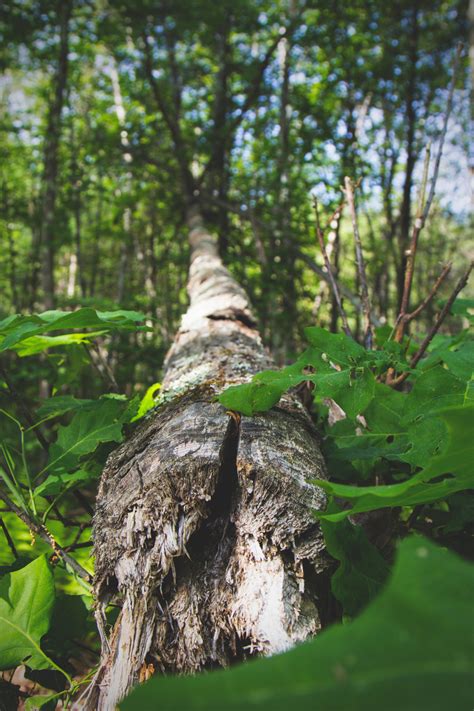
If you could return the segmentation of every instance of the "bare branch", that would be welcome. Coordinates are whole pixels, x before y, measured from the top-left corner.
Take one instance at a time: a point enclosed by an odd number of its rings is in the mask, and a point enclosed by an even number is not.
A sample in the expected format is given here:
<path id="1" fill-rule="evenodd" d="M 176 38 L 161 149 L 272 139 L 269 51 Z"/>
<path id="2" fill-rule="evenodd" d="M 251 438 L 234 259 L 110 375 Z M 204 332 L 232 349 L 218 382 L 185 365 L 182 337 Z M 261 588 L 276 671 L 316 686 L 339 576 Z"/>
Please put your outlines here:
<path id="1" fill-rule="evenodd" d="M 438 331 L 449 312 L 459 292 L 466 286 L 471 272 L 474 266 L 472 262 L 469 267 L 458 282 L 453 291 L 440 312 L 428 333 L 410 362 L 410 367 L 414 368 L 422 358 L 431 342 Z M 410 374 L 408 370 L 396 378 L 391 380 L 389 384 L 393 387 L 399 385 L 407 379 Z"/>
<path id="2" fill-rule="evenodd" d="M 142 36 L 144 49 L 144 66 L 147 78 L 151 88 L 155 101 L 169 131 L 175 148 L 177 161 L 179 165 L 183 182 L 188 198 L 192 198 L 195 188 L 195 181 L 190 170 L 185 143 L 182 136 L 179 117 L 171 108 L 162 93 L 153 72 L 153 56 L 148 35 L 145 31 Z"/>
<path id="3" fill-rule="evenodd" d="M 371 349 L 373 342 L 373 330 L 370 300 L 368 290 L 365 263 L 360 235 L 358 225 L 356 208 L 354 194 L 354 187 L 350 178 L 351 177 L 345 176 L 345 186 L 344 191 L 351 215 L 355 246 L 357 268 L 361 287 L 363 311 L 365 322 L 364 342 L 367 349 Z"/>
<path id="4" fill-rule="evenodd" d="M 338 285 L 334 276 L 327 252 L 323 234 L 320 224 L 317 198 L 314 198 L 314 207 L 316 219 L 316 231 L 319 244 L 324 261 L 330 285 L 332 289 L 336 303 L 343 325 L 343 329 L 347 336 L 353 337 L 349 326 L 343 305 Z"/>
<path id="5" fill-rule="evenodd" d="M 430 145 L 427 146 L 416 218 L 414 223 L 410 247 L 407 254 L 407 262 L 406 266 L 403 292 L 394 340 L 398 342 L 402 342 L 406 328 L 411 318 L 407 318 L 413 279 L 415 261 L 419 235 L 424 226 L 430 210 L 434 197 L 439 170 L 449 117 L 451 113 L 455 85 L 460 58 L 463 50 L 463 45 L 459 43 L 454 60 L 446 110 L 432 177 L 428 198 L 425 204 L 425 197 L 430 159 Z"/>
<path id="6" fill-rule="evenodd" d="M 429 195 L 425 205 L 422 217 L 423 225 L 428 216 L 434 196 L 437 182 L 444 143 L 447 131 L 448 122 L 451 112 L 454 92 L 460 60 L 463 50 L 463 44 L 459 42 L 453 62 L 452 75 L 449 90 L 446 111 L 437 154 L 435 161 L 434 170 L 431 182 Z"/>
<path id="7" fill-rule="evenodd" d="M 2 517 L 0 515 L 0 527 L 3 532 L 8 545 L 15 559 L 19 558 L 18 557 L 18 553 L 15 546 L 14 542 Z"/>
<path id="8" fill-rule="evenodd" d="M 426 149 L 422 181 L 420 189 L 417 214 L 414 224 L 410 246 L 406 254 L 407 258 L 404 279 L 404 286 L 399 314 L 397 318 L 396 330 L 394 340 L 397 342 L 402 342 L 408 321 L 406 317 L 408 311 L 413 279 L 415 262 L 419 235 L 424 225 L 423 212 L 424 195 L 425 195 L 430 158 L 430 145 L 428 144 Z"/>
<path id="9" fill-rule="evenodd" d="M 429 294 L 428 295 L 415 310 L 405 316 L 406 321 L 410 321 L 416 318 L 432 300 L 436 294 L 439 288 L 449 273 L 452 267 L 452 263 L 448 263 L 443 269 L 434 284 Z"/>
<path id="10" fill-rule="evenodd" d="M 265 54 L 258 67 L 253 80 L 248 88 L 244 102 L 238 114 L 233 119 L 229 119 L 226 123 L 224 141 L 228 140 L 230 135 L 235 132 L 242 122 L 250 108 L 253 106 L 258 96 L 265 72 L 269 65 L 275 51 L 281 41 L 292 33 L 298 22 L 305 8 L 303 7 L 296 17 L 294 17 L 286 28 L 281 29 L 269 46 Z M 218 150 L 219 150 L 218 142 L 216 142 L 212 153 L 199 179 L 199 183 L 202 184 L 205 177 L 214 166 Z"/>

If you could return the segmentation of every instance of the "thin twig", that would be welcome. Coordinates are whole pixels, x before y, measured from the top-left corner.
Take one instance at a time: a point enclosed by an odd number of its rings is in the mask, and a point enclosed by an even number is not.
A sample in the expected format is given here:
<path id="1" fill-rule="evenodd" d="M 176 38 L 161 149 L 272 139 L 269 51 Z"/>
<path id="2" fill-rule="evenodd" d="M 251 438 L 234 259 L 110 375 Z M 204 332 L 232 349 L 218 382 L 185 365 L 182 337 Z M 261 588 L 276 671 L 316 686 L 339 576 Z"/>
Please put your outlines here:
<path id="1" fill-rule="evenodd" d="M 90 547 L 93 545 L 93 541 L 82 541 L 71 545 L 66 547 L 65 549 L 67 552 L 71 552 L 78 549 L 82 549 Z"/>
<path id="2" fill-rule="evenodd" d="M 371 308 L 366 275 L 365 264 L 357 218 L 357 214 L 354 195 L 354 187 L 350 178 L 351 177 L 345 176 L 345 186 L 344 191 L 351 215 L 353 231 L 355 243 L 355 250 L 357 267 L 361 289 L 363 311 L 365 322 L 364 342 L 367 349 L 371 349 L 373 342 L 373 332 Z"/>
<path id="3" fill-rule="evenodd" d="M 114 391 L 118 392 L 118 386 L 111 370 L 102 357 L 99 349 L 96 345 L 93 350 L 89 348 L 87 344 L 83 343 L 83 347 L 92 365 L 106 386 Z"/>
<path id="4" fill-rule="evenodd" d="M 316 231 L 321 251 L 324 261 L 329 280 L 343 325 L 344 332 L 350 337 L 352 337 L 352 333 L 349 326 L 339 290 L 339 288 L 334 275 L 326 249 L 323 233 L 321 229 L 319 215 L 317 198 L 314 198 L 314 207 L 316 219 Z"/>
<path id="5" fill-rule="evenodd" d="M 0 526 L 2 529 L 6 539 L 8 545 L 15 559 L 19 558 L 18 557 L 18 553 L 15 546 L 14 542 L 2 517 L 0 517 Z"/>
<path id="6" fill-rule="evenodd" d="M 427 349 L 449 312 L 451 307 L 460 291 L 466 286 L 471 272 L 474 266 L 472 262 L 469 267 L 458 282 L 453 291 L 438 315 L 433 325 L 410 362 L 410 368 L 413 369 L 421 359 L 425 353 Z M 392 387 L 400 384 L 408 378 L 410 372 L 406 371 L 394 379 L 389 382 Z"/>
<path id="7" fill-rule="evenodd" d="M 74 539 L 70 545 L 65 547 L 65 551 L 70 551 L 74 549 L 75 546 L 79 541 L 85 528 L 85 523 L 80 523 Z"/>
<path id="8" fill-rule="evenodd" d="M 327 228 L 325 229 L 329 229 L 333 220 L 339 219 L 342 215 L 343 210 L 346 203 L 346 199 L 344 198 L 339 204 L 329 219 L 327 223 Z"/>
<path id="9" fill-rule="evenodd" d="M 420 304 L 415 310 L 408 314 L 406 314 L 405 319 L 408 321 L 415 319 L 429 304 L 435 296 L 441 285 L 449 273 L 453 263 L 449 263 L 445 265 L 442 271 L 435 282 L 430 292 L 424 300 Z"/>
<path id="10" fill-rule="evenodd" d="M 403 339 L 408 321 L 405 317 L 408 312 L 413 278 L 414 268 L 419 235 L 425 224 L 434 198 L 436 186 L 448 123 L 452 108 L 454 92 L 459 64 L 463 48 L 462 42 L 457 48 L 453 63 L 452 74 L 448 95 L 447 105 L 433 171 L 428 197 L 425 204 L 425 198 L 430 158 L 430 145 L 427 146 L 417 213 L 413 229 L 410 247 L 407 253 L 407 260 L 403 292 L 394 340 L 400 343 Z"/>
<path id="11" fill-rule="evenodd" d="M 33 431 L 39 443 L 47 453 L 49 450 L 49 445 L 39 428 L 35 426 L 35 421 L 26 404 L 23 399 L 14 386 L 5 368 L 0 363 L 0 374 L 5 381 L 9 392 L 11 396 L 18 406 L 23 415 L 25 420 Z"/>
<path id="12" fill-rule="evenodd" d="M 444 121 L 437 154 L 435 160 L 433 176 L 431 181 L 430 190 L 423 214 L 423 225 L 428 216 L 434 196 L 440 165 L 444 143 L 447 131 L 449 117 L 451 113 L 455 86 L 456 82 L 460 59 L 463 51 L 463 43 L 459 43 L 456 52 L 453 63 L 451 82 L 449 89 L 447 105 Z"/>
<path id="13" fill-rule="evenodd" d="M 413 228 L 410 246 L 406 253 L 407 258 L 404 277 L 404 285 L 399 313 L 397 319 L 394 341 L 398 342 L 402 342 L 408 322 L 406 318 L 408 311 L 412 286 L 417 248 L 419 235 L 424 225 L 423 214 L 424 196 L 425 196 L 430 159 L 430 145 L 428 144 L 426 149 L 422 180 L 419 193 L 418 208 Z"/>
<path id="14" fill-rule="evenodd" d="M 15 513 L 27 526 L 32 532 L 36 534 L 49 545 L 60 559 L 80 577 L 90 584 L 92 583 L 92 575 L 86 570 L 60 546 L 45 526 L 37 521 L 28 513 L 19 507 L 2 491 L 0 491 L 0 499 L 4 502 L 11 512 Z"/>
<path id="15" fill-rule="evenodd" d="M 83 493 L 79 490 L 75 490 L 72 492 L 74 497 L 82 507 L 85 511 L 85 512 L 91 516 L 94 514 L 94 510 Z"/>
<path id="16" fill-rule="evenodd" d="M 230 211 L 238 215 L 243 219 L 248 220 L 259 228 L 264 230 L 268 227 L 264 222 L 256 217 L 253 208 L 244 210 L 236 204 L 212 197 L 206 194 L 202 194 L 201 198 L 207 203 L 225 207 Z M 332 278 L 306 254 L 297 250 L 295 252 L 295 258 L 302 261 L 315 273 L 322 279 L 330 284 Z M 339 284 L 336 279 L 341 296 L 350 301 L 355 308 L 360 311 L 362 307 L 360 299 L 347 287 L 343 284 Z M 333 219 L 341 212 L 345 202 L 345 197 L 333 213 L 328 222 L 329 227 Z M 373 314 L 373 321 L 376 326 L 381 326 L 380 322 Z"/>

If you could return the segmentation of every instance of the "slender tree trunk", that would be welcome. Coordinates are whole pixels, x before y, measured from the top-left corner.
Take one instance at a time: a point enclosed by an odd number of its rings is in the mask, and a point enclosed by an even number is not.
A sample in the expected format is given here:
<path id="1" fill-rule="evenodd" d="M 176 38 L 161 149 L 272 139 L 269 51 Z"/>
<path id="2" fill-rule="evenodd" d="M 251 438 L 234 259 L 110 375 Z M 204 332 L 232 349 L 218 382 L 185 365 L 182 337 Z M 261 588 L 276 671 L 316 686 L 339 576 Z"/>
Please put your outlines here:
<path id="1" fill-rule="evenodd" d="M 326 248 L 333 267 L 335 278 L 339 280 L 340 256 L 340 252 L 341 242 L 340 238 L 341 212 L 339 212 L 334 218 L 334 224 L 330 225 L 330 231 L 328 234 L 327 246 Z M 331 292 L 331 302 L 330 325 L 331 332 L 336 333 L 338 329 L 339 312 L 336 300 L 333 294 Z M 326 282 L 326 289 L 328 286 Z"/>
<path id="2" fill-rule="evenodd" d="M 411 27 L 411 32 L 409 40 L 409 71 L 406 99 L 406 119 L 407 123 L 406 146 L 406 163 L 402 202 L 400 213 L 400 250 L 399 263 L 397 267 L 397 293 L 399 303 L 402 297 L 404 285 L 404 277 L 407 257 L 406 252 L 410 239 L 411 211 L 411 202 L 414 170 L 416 162 L 415 129 L 416 130 L 417 117 L 415 104 L 416 94 L 419 27 L 418 18 L 418 9 L 415 5 L 412 10 Z"/>
<path id="3" fill-rule="evenodd" d="M 49 309 L 54 307 L 55 296 L 54 273 L 54 259 L 55 255 L 54 234 L 54 222 L 57 191 L 58 165 L 58 157 L 61 132 L 61 117 L 66 90 L 68 67 L 68 55 L 69 25 L 72 8 L 72 0 L 62 0 L 58 5 L 58 16 L 60 37 L 58 63 L 54 86 L 54 95 L 50 106 L 45 139 L 41 213 L 41 225 L 39 238 L 40 248 L 41 280 L 44 308 Z"/>
<path id="4" fill-rule="evenodd" d="M 5 181 L 2 186 L 3 217 L 4 221 L 8 244 L 8 254 L 9 260 L 8 267 L 10 287 L 11 296 L 10 300 L 16 312 L 19 312 L 19 306 L 16 262 L 17 252 L 16 252 L 12 226 L 10 222 L 10 212 L 9 193 L 7 184 Z"/>
<path id="5" fill-rule="evenodd" d="M 472 136 L 474 132 L 474 0 L 469 0 L 468 12 L 467 13 L 469 32 L 469 49 L 470 71 L 470 131 Z M 472 140 L 469 145 L 469 156 L 468 154 L 469 167 L 472 180 L 474 177 L 474 145 Z M 471 191 L 471 205 L 474 209 L 474 188 Z"/>
<path id="6" fill-rule="evenodd" d="M 290 41 L 287 37 L 283 37 L 278 46 L 278 55 L 280 66 L 281 89 L 280 94 L 279 128 L 280 150 L 278 163 L 277 228 L 278 239 L 284 248 L 283 261 L 285 268 L 285 278 L 283 286 L 283 304 L 287 319 L 286 334 L 284 338 L 284 351 L 283 360 L 286 360 L 287 355 L 294 352 L 294 334 L 297 314 L 296 303 L 295 236 L 292 232 L 291 221 L 290 176 L 290 122 L 291 118 L 290 91 L 291 45 Z M 294 0 L 290 0 L 289 16 L 293 17 L 296 11 Z"/>
<path id="7" fill-rule="evenodd" d="M 288 395 L 269 413 L 248 419 L 225 411 L 214 398 L 226 385 L 246 381 L 253 373 L 273 365 L 260 340 L 246 295 L 222 264 L 215 239 L 205 228 L 198 209 L 190 207 L 187 219 L 192 254 L 188 285 L 190 304 L 166 359 L 162 390 L 166 402 L 110 458 L 102 476 L 94 525 L 96 565 L 95 589 L 100 613 L 116 593 L 123 602 L 121 613 L 103 652 L 97 676 L 87 695 L 86 708 L 110 711 L 131 686 L 156 671 L 193 672 L 258 655 L 277 653 L 317 633 L 321 626 L 318 605 L 319 576 L 325 568 L 322 535 L 311 511 L 324 505 L 324 495 L 310 480 L 324 475 L 324 466 L 311 420 L 296 397 Z"/>
<path id="8" fill-rule="evenodd" d="M 225 205 L 228 199 L 229 183 L 229 141 L 232 141 L 232 137 L 227 136 L 226 128 L 229 106 L 228 86 L 231 70 L 232 53 L 229 38 L 231 21 L 227 16 L 218 38 L 219 48 L 219 69 L 216 81 L 216 97 L 214 109 L 213 127 L 217 142 L 215 153 L 215 162 L 210 177 L 211 195 L 219 201 L 217 208 L 216 223 L 219 236 L 219 251 L 222 257 L 226 257 L 229 235 L 229 218 L 228 211 Z"/>
<path id="9" fill-rule="evenodd" d="M 119 77 L 116 62 L 113 56 L 109 56 L 107 70 L 112 84 L 114 103 L 114 109 L 120 128 L 120 140 L 123 153 L 124 164 L 126 168 L 125 181 L 126 179 L 126 189 L 127 196 L 131 194 L 132 175 L 130 170 L 130 166 L 132 159 L 128 134 L 125 124 L 126 114 L 121 90 Z M 126 286 L 129 275 L 133 238 L 131 233 L 132 229 L 132 214 L 130 206 L 126 206 L 123 215 L 123 238 L 120 247 L 120 255 L 118 271 L 116 299 L 119 305 L 123 303 L 126 291 Z"/>
<path id="10" fill-rule="evenodd" d="M 79 147 L 75 139 L 74 122 L 71 123 L 70 139 L 73 156 L 71 162 L 71 179 L 73 195 L 74 232 L 76 252 L 75 251 L 76 271 L 76 275 L 75 279 L 79 286 L 81 297 L 84 298 L 87 292 L 87 287 L 85 277 L 85 273 L 82 252 L 82 202 L 81 197 L 83 173 L 82 169 L 79 165 L 77 158 Z M 74 284 L 72 296 L 75 290 L 75 284 Z"/>
<path id="11" fill-rule="evenodd" d="M 94 222 L 94 228 L 93 232 L 94 236 L 94 241 L 91 264 L 91 271 L 89 283 L 89 296 L 95 296 L 96 290 L 96 280 L 100 265 L 100 246 L 102 235 L 102 220 L 103 198 L 103 181 L 101 173 L 99 171 L 97 191 L 98 191 L 96 208 Z"/>

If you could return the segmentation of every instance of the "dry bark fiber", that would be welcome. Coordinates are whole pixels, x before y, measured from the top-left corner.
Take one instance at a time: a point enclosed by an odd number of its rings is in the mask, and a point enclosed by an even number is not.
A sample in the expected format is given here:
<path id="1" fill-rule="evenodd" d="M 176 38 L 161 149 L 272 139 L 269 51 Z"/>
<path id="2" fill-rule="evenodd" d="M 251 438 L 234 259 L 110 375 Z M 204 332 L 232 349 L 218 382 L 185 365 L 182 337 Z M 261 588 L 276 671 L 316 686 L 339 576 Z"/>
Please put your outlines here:
<path id="1" fill-rule="evenodd" d="M 113 598 L 123 606 L 119 618 L 104 646 L 100 668 L 86 700 L 90 709 L 112 709 L 131 687 L 154 672 L 191 672 L 229 664 L 253 655 L 277 653 L 317 633 L 321 626 L 318 608 L 318 580 L 326 564 L 321 533 L 312 511 L 324 506 L 324 494 L 310 481 L 325 474 L 314 428 L 301 403 L 291 395 L 269 413 L 251 418 L 228 413 L 214 398 L 228 384 L 244 382 L 254 373 L 273 365 L 262 345 L 246 295 L 220 261 L 213 237 L 206 231 L 198 212 L 190 212 L 189 221 L 192 254 L 188 288 L 191 303 L 166 359 L 163 391 L 166 402 L 110 457 L 102 477 L 94 524 L 96 567 L 95 588 L 99 619 L 106 604 Z"/>

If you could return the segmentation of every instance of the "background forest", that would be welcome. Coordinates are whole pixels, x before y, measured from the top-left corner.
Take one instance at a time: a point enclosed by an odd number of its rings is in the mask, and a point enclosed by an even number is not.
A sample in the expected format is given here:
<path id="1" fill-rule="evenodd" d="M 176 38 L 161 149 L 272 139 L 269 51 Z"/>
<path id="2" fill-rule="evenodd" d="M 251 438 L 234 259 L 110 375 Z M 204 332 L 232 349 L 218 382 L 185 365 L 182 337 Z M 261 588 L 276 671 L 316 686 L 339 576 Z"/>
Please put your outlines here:
<path id="1" fill-rule="evenodd" d="M 294 354 L 304 326 L 314 322 L 337 329 L 337 314 L 328 288 L 314 267 L 323 267 L 316 236 L 311 195 L 318 196 L 326 223 L 341 201 L 344 176 L 360 180 L 360 225 L 376 309 L 382 319 L 394 319 L 402 286 L 403 267 L 426 145 L 440 135 L 455 45 L 467 35 L 467 3 L 445 2 L 277 3 L 162 3 L 7 3 L 2 47 L 1 278 L 0 306 L 4 314 L 52 306 L 92 305 L 106 309 L 113 305 L 145 311 L 158 327 L 139 344 L 117 343 L 111 358 L 120 360 L 117 377 L 121 386 L 154 381 L 186 302 L 187 240 L 183 235 L 184 201 L 180 164 L 165 121 L 180 122 L 183 150 L 194 156 L 192 180 L 205 205 L 207 223 L 219 234 L 222 257 L 250 294 L 265 340 L 281 363 Z M 467 64 L 459 74 L 438 191 L 415 282 L 416 296 L 425 295 L 443 263 L 454 258 L 452 285 L 466 260 L 470 214 L 468 132 L 470 116 Z M 342 283 L 356 295 L 358 289 L 348 211 L 331 221 L 328 247 Z"/>
<path id="2" fill-rule="evenodd" d="M 0 8 L 0 351 L 1 472 L 4 507 L 0 510 L 0 573 L 12 575 L 33 564 L 41 586 L 31 590 L 31 601 L 50 583 L 42 554 L 54 552 L 58 607 L 43 650 L 33 652 L 37 670 L 0 689 L 0 709 L 17 708 L 19 688 L 24 696 L 45 688 L 60 696 L 66 682 L 73 693 L 98 662 L 99 639 L 90 612 L 90 528 L 98 477 L 107 455 L 132 424 L 156 403 L 164 360 L 188 301 L 186 286 L 190 252 L 186 214 L 191 195 L 199 204 L 208 229 L 217 235 L 222 261 L 250 297 L 263 340 L 279 367 L 296 361 L 308 338 L 303 329 L 318 325 L 334 335 L 349 330 L 360 344 L 366 335 L 364 296 L 345 179 L 349 175 L 356 193 L 358 222 L 378 347 L 393 330 L 402 301 L 413 226 L 424 209 L 425 166 L 434 164 L 442 137 L 445 142 L 436 189 L 419 242 L 411 292 L 412 306 L 426 302 L 411 326 L 410 340 L 401 333 L 405 356 L 423 338 L 472 260 L 472 181 L 474 158 L 468 135 L 472 125 L 472 70 L 467 49 L 474 7 L 463 0 L 334 0 L 171 0 L 10 0 Z M 417 521 L 424 498 L 391 503 L 399 516 L 378 548 L 412 527 L 467 557 L 472 551 L 472 498 L 442 504 L 429 520 Z M 455 382 L 435 381 L 438 391 L 467 392 L 473 349 L 465 345 L 470 293 L 468 286 L 433 342 Z M 327 624 L 356 616 L 386 578 L 386 561 L 372 547 L 374 580 L 361 597 L 348 603 L 343 592 L 327 603 Z M 400 479 L 368 460 L 356 468 L 363 482 L 396 484 Z M 69 456 L 67 474 L 55 464 L 87 419 L 86 445 Z M 343 554 L 327 528 L 328 551 L 341 562 Z M 241 406 L 232 399 L 224 405 L 247 414 L 268 408 Z M 338 284 L 348 322 L 343 321 L 330 275 Z M 16 668 L 19 659 L 0 655 L 0 669 Z M 465 349 L 452 366 L 446 353 L 461 344 Z M 401 458 L 404 474 L 421 462 Z M 50 623 L 35 630 L 38 645 Z M 354 548 L 366 549 L 344 529 Z M 341 478 L 352 484 L 353 468 Z M 78 310 L 74 319 L 58 312 Z M 431 407 L 422 396 L 417 408 Z M 321 235 L 331 271 L 321 251 Z M 446 523 L 449 510 L 459 517 Z M 469 488 L 466 483 L 446 494 Z"/>

